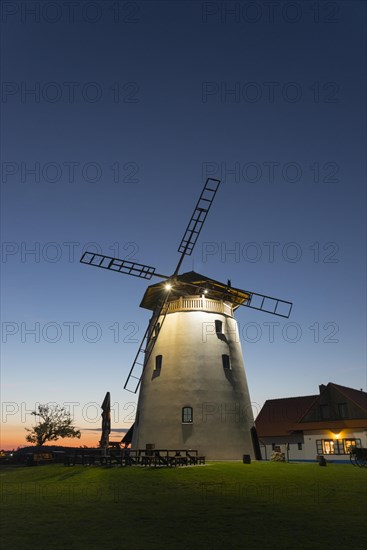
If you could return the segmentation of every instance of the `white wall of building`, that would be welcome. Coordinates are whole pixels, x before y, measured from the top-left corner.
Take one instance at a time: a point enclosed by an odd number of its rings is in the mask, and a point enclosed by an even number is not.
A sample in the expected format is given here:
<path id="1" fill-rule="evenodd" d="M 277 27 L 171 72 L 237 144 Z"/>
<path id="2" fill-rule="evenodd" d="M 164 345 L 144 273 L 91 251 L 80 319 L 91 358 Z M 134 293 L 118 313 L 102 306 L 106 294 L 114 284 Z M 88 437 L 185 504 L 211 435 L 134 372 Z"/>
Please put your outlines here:
<path id="1" fill-rule="evenodd" d="M 318 455 L 316 442 L 319 440 L 336 440 L 335 435 L 328 430 L 320 430 L 318 431 L 307 431 L 289 436 L 267 437 L 260 438 L 262 458 L 265 460 L 269 460 L 273 451 L 272 444 L 274 444 L 281 447 L 281 452 L 284 452 L 287 459 L 287 443 L 289 447 L 288 453 L 290 461 L 316 461 L 316 456 Z M 367 448 L 367 432 L 364 430 L 343 430 L 339 436 L 339 440 L 354 439 L 360 439 L 362 447 Z M 322 453 L 328 462 L 349 462 L 349 454 L 332 454 Z M 302 448 L 298 449 L 298 443 L 302 443 Z"/>

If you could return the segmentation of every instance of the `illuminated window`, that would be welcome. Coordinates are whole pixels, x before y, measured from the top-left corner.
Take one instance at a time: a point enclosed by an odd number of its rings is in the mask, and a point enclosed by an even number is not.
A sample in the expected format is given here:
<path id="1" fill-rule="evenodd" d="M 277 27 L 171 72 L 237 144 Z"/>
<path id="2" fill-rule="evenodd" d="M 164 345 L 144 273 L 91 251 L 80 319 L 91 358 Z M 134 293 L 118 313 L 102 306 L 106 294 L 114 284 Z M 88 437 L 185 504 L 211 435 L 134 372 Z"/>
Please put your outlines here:
<path id="1" fill-rule="evenodd" d="M 161 370 L 162 364 L 162 355 L 157 355 L 155 358 L 155 370 Z"/>
<path id="2" fill-rule="evenodd" d="M 351 449 L 354 447 L 361 447 L 361 440 L 353 438 L 351 439 L 339 440 L 335 439 L 333 440 L 329 439 L 325 440 L 317 440 L 316 443 L 317 454 L 329 454 L 340 455 L 349 454 Z"/>
<path id="3" fill-rule="evenodd" d="M 341 441 L 344 443 L 344 454 L 349 454 L 351 450 L 353 447 L 357 447 L 361 448 L 361 440 L 359 439 L 349 439 Z"/>
<path id="4" fill-rule="evenodd" d="M 230 360 L 229 355 L 222 355 L 222 360 L 223 368 L 225 369 L 229 369 L 231 368 L 230 364 Z"/>
<path id="5" fill-rule="evenodd" d="M 323 440 L 323 454 L 335 454 L 335 451 L 334 446 L 337 442 L 333 440 Z"/>
<path id="6" fill-rule="evenodd" d="M 183 407 L 182 410 L 182 423 L 192 423 L 193 421 L 193 411 L 192 407 Z"/>

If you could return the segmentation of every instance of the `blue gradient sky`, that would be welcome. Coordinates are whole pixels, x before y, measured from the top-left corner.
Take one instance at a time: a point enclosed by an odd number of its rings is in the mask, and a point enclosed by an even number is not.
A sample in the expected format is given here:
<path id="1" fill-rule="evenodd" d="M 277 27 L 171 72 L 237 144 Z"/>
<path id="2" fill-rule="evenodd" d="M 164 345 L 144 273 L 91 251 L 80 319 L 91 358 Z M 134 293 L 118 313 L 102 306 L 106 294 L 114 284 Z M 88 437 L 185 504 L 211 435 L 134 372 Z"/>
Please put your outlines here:
<path id="1" fill-rule="evenodd" d="M 192 257 L 185 260 L 182 271 L 194 270 L 219 280 L 231 279 L 233 285 L 295 302 L 291 319 L 285 320 L 244 308 L 237 312 L 250 391 L 256 413 L 266 399 L 315 393 L 320 383 L 332 382 L 365 390 L 365 163 L 366 138 L 365 109 L 365 3 L 357 1 L 322 3 L 317 14 L 313 2 L 281 2 L 272 17 L 263 2 L 257 2 L 258 11 L 245 11 L 240 2 L 107 2 L 78 3 L 72 16 L 61 1 L 57 12 L 42 2 L 38 20 L 26 10 L 26 2 L 13 3 L 14 9 L 3 13 L 2 254 L 2 401 L 14 404 L 6 409 L 5 439 L 25 425 L 20 411 L 32 409 L 37 402 L 74 402 L 77 424 L 91 429 L 100 424 L 89 420 L 97 415 L 92 406 L 86 414 L 86 403 L 101 403 L 107 390 L 120 407 L 113 426 L 120 429 L 130 426 L 133 396 L 123 391 L 123 384 L 150 314 L 138 307 L 147 282 L 78 264 L 82 250 L 88 242 L 97 243 L 104 252 L 158 267 L 156 271 L 171 274 L 178 260 L 177 247 L 207 175 L 222 178 L 222 184 Z M 39 326 L 39 341 L 25 330 Z M 76 323 L 74 338 L 69 338 L 70 323 Z M 274 322 L 274 339 L 270 334 L 269 322 Z M 26 171 L 36 166 L 37 176 Z M 24 93 L 33 86 L 35 95 Z M 225 12 L 232 4 L 235 13 Z"/>

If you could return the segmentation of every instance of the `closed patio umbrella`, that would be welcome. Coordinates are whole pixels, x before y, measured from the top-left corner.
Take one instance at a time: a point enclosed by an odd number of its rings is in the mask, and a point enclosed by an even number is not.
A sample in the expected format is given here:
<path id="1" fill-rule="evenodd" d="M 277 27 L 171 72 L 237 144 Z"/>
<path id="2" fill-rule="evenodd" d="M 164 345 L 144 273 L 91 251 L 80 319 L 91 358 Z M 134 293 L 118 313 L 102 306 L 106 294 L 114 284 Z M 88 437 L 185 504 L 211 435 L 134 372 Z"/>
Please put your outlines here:
<path id="1" fill-rule="evenodd" d="M 110 392 L 107 392 L 103 402 L 101 406 L 102 410 L 102 432 L 100 441 L 99 446 L 106 449 L 109 445 L 109 436 L 111 429 L 111 409 Z"/>

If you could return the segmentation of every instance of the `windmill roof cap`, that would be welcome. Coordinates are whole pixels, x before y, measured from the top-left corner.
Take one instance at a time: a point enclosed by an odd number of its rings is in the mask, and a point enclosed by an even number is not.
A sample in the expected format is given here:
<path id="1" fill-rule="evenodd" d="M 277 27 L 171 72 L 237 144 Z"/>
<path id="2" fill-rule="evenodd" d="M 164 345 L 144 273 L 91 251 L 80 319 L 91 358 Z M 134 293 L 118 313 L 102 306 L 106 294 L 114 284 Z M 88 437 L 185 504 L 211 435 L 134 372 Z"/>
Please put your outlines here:
<path id="1" fill-rule="evenodd" d="M 249 299 L 251 295 L 244 291 L 233 287 L 200 274 L 194 271 L 190 271 L 177 276 L 170 280 L 172 287 L 171 292 L 172 300 L 177 299 L 182 296 L 188 295 L 203 294 L 206 289 L 208 292 L 208 298 L 226 301 L 232 303 L 234 308 L 238 307 Z M 166 282 L 159 282 L 147 288 L 140 305 L 142 307 L 151 310 L 155 309 L 159 301 L 166 292 L 165 286 Z"/>

